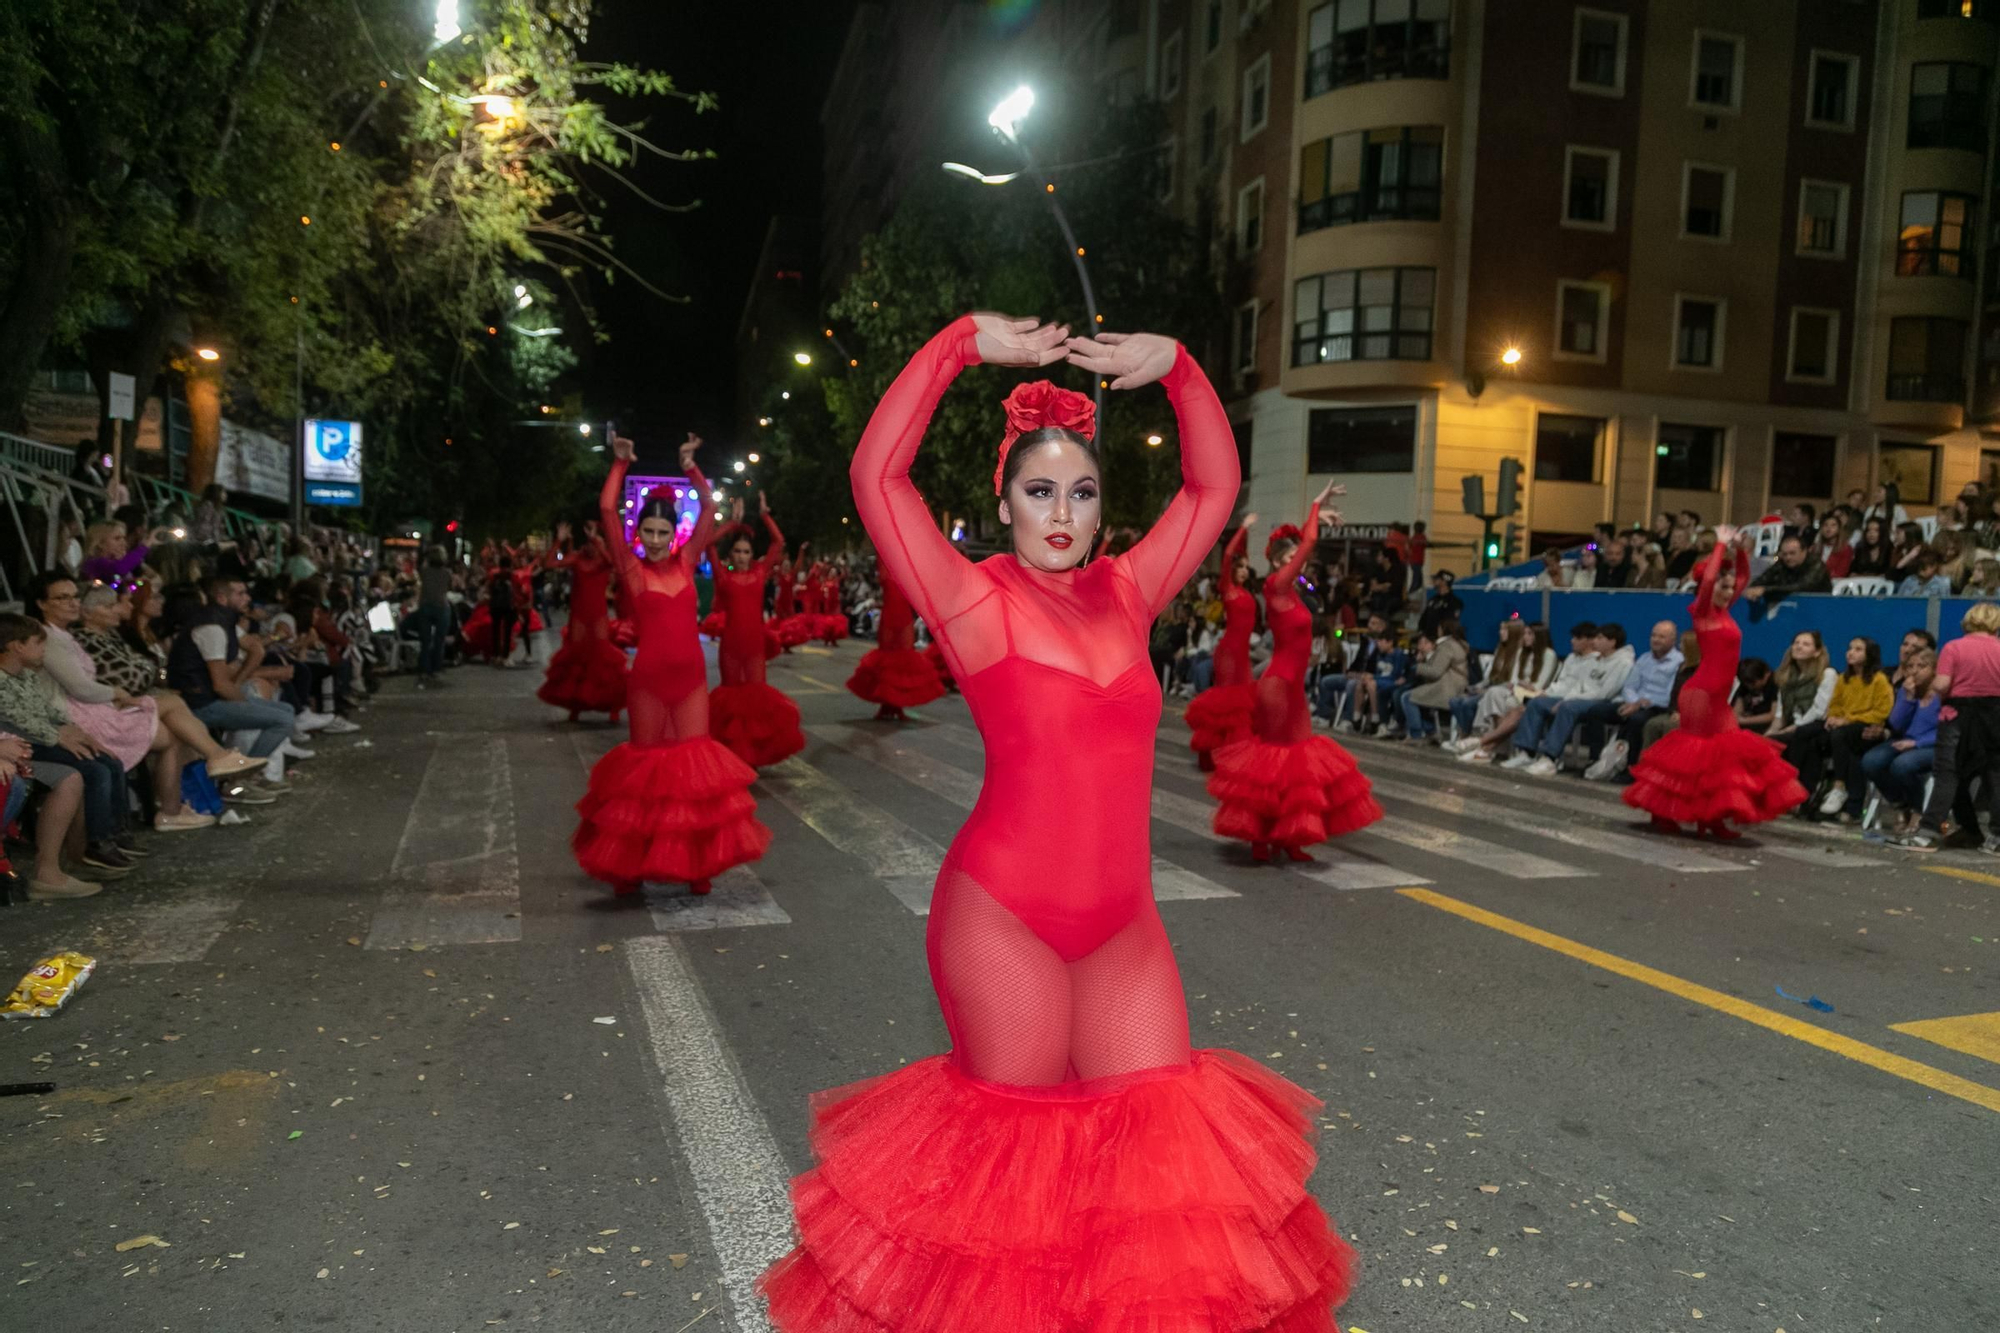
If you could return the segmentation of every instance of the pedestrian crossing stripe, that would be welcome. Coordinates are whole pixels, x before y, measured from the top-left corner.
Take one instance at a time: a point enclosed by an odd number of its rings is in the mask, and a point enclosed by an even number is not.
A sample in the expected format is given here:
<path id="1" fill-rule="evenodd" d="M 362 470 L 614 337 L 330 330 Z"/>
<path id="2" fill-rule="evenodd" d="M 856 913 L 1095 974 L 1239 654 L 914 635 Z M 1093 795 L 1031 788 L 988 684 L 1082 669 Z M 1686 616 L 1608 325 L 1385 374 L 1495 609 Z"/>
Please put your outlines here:
<path id="1" fill-rule="evenodd" d="M 2000 1012 L 1987 1012 L 1890 1025 L 1890 1030 L 1917 1037 L 1937 1045 L 2000 1065 Z"/>

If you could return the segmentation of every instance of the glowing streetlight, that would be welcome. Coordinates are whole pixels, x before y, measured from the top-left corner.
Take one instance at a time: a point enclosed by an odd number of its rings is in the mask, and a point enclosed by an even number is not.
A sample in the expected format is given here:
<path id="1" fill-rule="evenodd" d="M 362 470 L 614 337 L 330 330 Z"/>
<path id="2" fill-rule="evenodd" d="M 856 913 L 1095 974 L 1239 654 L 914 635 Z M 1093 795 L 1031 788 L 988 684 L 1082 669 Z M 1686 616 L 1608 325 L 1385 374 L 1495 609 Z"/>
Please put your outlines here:
<path id="1" fill-rule="evenodd" d="M 1519 348 L 1510 346 L 1503 351 L 1500 357 L 1502 364 L 1510 367 L 1518 365 L 1523 358 L 1523 353 Z"/>
<path id="2" fill-rule="evenodd" d="M 1018 87 L 998 104 L 989 115 L 988 122 L 993 129 L 1011 142 L 1016 139 L 1019 125 L 1028 115 L 1035 103 L 1035 95 L 1031 87 L 1024 84 Z"/>
<path id="3" fill-rule="evenodd" d="M 757 418 L 757 424 L 761 427 L 769 427 L 772 419 L 766 416 Z"/>
<path id="4" fill-rule="evenodd" d="M 757 452 L 752 452 L 747 455 L 748 463 L 755 464 L 760 462 L 760 456 Z"/>
<path id="5" fill-rule="evenodd" d="M 1164 442 L 1163 436 L 1156 432 L 1147 435 L 1145 441 L 1148 446 L 1155 447 L 1161 446 Z"/>
<path id="6" fill-rule="evenodd" d="M 733 471 L 740 474 L 745 472 L 747 466 L 744 461 L 739 460 L 733 463 Z"/>
<path id="7" fill-rule="evenodd" d="M 997 186 L 1006 184 L 1018 178 L 1019 172 L 999 174 L 984 173 L 971 166 L 956 162 L 946 162 L 941 165 L 947 172 L 962 176 L 981 184 Z"/>
<path id="8" fill-rule="evenodd" d="M 195 355 L 203 361 L 214 362 L 220 360 L 220 352 L 208 346 L 195 349 Z"/>
<path id="9" fill-rule="evenodd" d="M 789 401 L 791 395 L 789 391 L 781 391 L 781 399 Z"/>
<path id="10" fill-rule="evenodd" d="M 462 31 L 458 23 L 459 9 L 458 0 L 437 0 L 435 9 L 434 38 L 438 43 L 448 42 L 459 36 Z"/>
<path id="11" fill-rule="evenodd" d="M 583 423 L 578 425 L 578 430 L 581 435 L 588 437 L 591 433 L 592 427 L 587 423 Z"/>
<path id="12" fill-rule="evenodd" d="M 711 491 L 711 500 L 718 503 L 722 501 L 723 497 L 723 493 L 719 490 Z"/>
<path id="13" fill-rule="evenodd" d="M 802 351 L 793 353 L 793 359 L 795 363 L 801 366 L 809 366 L 812 362 L 812 356 L 808 353 Z"/>

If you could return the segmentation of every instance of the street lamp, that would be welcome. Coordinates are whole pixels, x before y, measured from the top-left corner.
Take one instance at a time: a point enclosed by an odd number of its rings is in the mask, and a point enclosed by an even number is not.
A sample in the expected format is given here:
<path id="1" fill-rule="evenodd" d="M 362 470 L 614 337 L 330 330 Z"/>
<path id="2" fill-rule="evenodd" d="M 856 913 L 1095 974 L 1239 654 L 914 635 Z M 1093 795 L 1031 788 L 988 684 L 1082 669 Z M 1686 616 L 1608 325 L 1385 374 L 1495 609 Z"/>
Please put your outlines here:
<path id="1" fill-rule="evenodd" d="M 812 356 L 808 353 L 801 351 L 793 353 L 793 360 L 800 366 L 809 366 L 812 362 Z"/>
<path id="2" fill-rule="evenodd" d="M 746 472 L 746 463 L 740 460 L 733 463 L 733 471 L 739 474 Z"/>
<path id="3" fill-rule="evenodd" d="M 752 452 L 747 455 L 748 463 L 755 464 L 760 462 L 760 456 L 757 452 Z"/>
<path id="4" fill-rule="evenodd" d="M 207 362 L 215 362 L 220 360 L 220 354 L 216 349 L 209 347 L 201 347 L 194 350 L 198 358 Z"/>
<path id="5" fill-rule="evenodd" d="M 441 44 L 452 40 L 459 36 L 462 31 L 458 22 L 459 0 L 437 0 L 435 11 L 434 34 L 435 41 Z"/>
<path id="6" fill-rule="evenodd" d="M 1155 432 L 1147 435 L 1145 439 L 1146 444 L 1151 447 L 1158 447 L 1162 445 L 1164 441 L 1163 436 L 1159 433 Z"/>
<path id="7" fill-rule="evenodd" d="M 1035 103 L 1035 95 L 1031 87 L 1025 84 L 1018 87 L 998 104 L 989 115 L 988 124 L 1000 135 L 1011 142 L 1016 140 L 1019 125 L 1028 115 Z"/>
<path id="8" fill-rule="evenodd" d="M 1503 351 L 1500 357 L 1501 364 L 1511 367 L 1516 366 L 1523 360 L 1523 353 L 1518 347 L 1510 346 Z"/>

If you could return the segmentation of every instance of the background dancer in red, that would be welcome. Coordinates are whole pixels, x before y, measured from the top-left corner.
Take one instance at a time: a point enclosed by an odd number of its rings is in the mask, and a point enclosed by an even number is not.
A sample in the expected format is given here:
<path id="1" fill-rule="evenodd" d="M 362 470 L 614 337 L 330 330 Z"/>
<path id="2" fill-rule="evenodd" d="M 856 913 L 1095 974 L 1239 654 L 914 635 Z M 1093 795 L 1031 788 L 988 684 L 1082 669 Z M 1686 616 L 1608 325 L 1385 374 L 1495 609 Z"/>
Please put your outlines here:
<path id="1" fill-rule="evenodd" d="M 1329 484 L 1311 506 L 1303 531 L 1287 525 L 1273 531 L 1265 555 L 1275 566 L 1264 584 L 1264 606 L 1273 641 L 1270 659 L 1257 683 L 1252 734 L 1217 750 L 1208 788 L 1220 803 L 1213 825 L 1219 835 L 1249 842 L 1255 859 L 1268 862 L 1279 848 L 1293 861 L 1311 861 L 1304 847 L 1360 829 L 1384 815 L 1351 755 L 1330 738 L 1313 733 L 1303 684 L 1312 634 L 1312 615 L 1298 595 L 1297 580 L 1320 532 L 1322 503 L 1344 490 Z"/>
<path id="2" fill-rule="evenodd" d="M 771 833 L 755 816 L 754 770 L 709 736 L 705 663 L 696 630 L 694 566 L 715 527 L 706 502 L 688 542 L 673 548 L 677 517 L 674 501 L 662 496 L 643 502 L 638 534 L 647 556 L 642 562 L 622 540 L 613 539 L 611 550 L 620 579 L 630 591 L 640 643 L 627 688 L 631 739 L 610 751 L 593 767 L 572 846 L 581 868 L 625 895 L 636 893 L 641 881 L 688 881 L 695 893 L 708 893 L 712 875 L 762 856 Z M 619 503 L 634 447 L 629 439 L 613 437 L 615 458 L 600 496 L 600 519 L 606 534 L 620 534 Z M 701 441 L 691 435 L 680 451 L 681 469 L 702 496 L 710 490 L 693 459 Z"/>
<path id="3" fill-rule="evenodd" d="M 807 607 L 813 622 L 813 635 L 830 648 L 847 636 L 848 625 L 842 604 L 842 579 L 837 567 L 818 561 L 812 566 L 807 585 Z"/>
<path id="4" fill-rule="evenodd" d="M 814 1100 L 816 1165 L 792 1186 L 802 1243 L 759 1280 L 783 1333 L 1075 1333 L 1081 1330 L 1332 1333 L 1330 1310 L 1346 1293 L 1351 1256 L 1305 1188 L 1317 1100 L 1241 1055 L 1191 1049 L 1185 995 L 1151 892 L 1149 817 L 1160 694 L 1147 652 L 1148 627 L 1212 547 L 1234 504 L 1239 478 L 1232 432 L 1212 388 L 1185 349 L 1151 334 L 1064 340 L 1065 330 L 982 314 L 956 320 L 917 354 L 880 403 L 851 465 L 858 509 L 884 565 L 940 638 L 986 742 L 986 776 L 977 805 L 949 851 L 934 890 L 926 948 L 953 1050 Z M 960 368 L 981 361 L 1029 367 L 1065 358 L 1127 390 L 1164 378 L 1183 439 L 1183 487 L 1150 534 L 1123 556 L 1082 564 L 1102 513 L 1091 400 L 1040 380 L 1013 390 L 996 482 L 1013 549 L 973 566 L 940 533 L 908 475 L 926 422 Z"/>
<path id="5" fill-rule="evenodd" d="M 877 720 L 904 721 L 904 709 L 932 702 L 946 692 L 932 661 L 914 648 L 914 619 L 911 604 L 898 583 L 884 571 L 880 577 L 882 598 L 878 624 L 877 647 L 864 656 L 845 686 L 860 699 L 878 704 Z"/>
<path id="6" fill-rule="evenodd" d="M 720 684 L 710 695 L 711 729 L 717 740 L 754 768 L 772 765 L 805 748 L 798 708 L 789 698 L 766 682 L 766 630 L 763 618 L 764 591 L 773 568 L 782 562 L 784 540 L 760 491 L 760 514 L 772 541 L 764 557 L 756 559 L 748 526 L 732 525 L 723 536 L 727 559 L 715 561 L 715 601 L 724 616 L 719 649 Z"/>
<path id="7" fill-rule="evenodd" d="M 1723 840 L 1742 836 L 1724 821 L 1747 824 L 1773 820 L 1805 801 L 1808 795 L 1776 740 L 1739 728 L 1729 697 L 1737 677 L 1742 635 L 1729 609 L 1749 581 L 1747 534 L 1724 526 L 1717 529 L 1717 545 L 1703 565 L 1691 615 L 1702 659 L 1679 693 L 1679 726 L 1644 751 L 1623 794 L 1624 802 L 1651 815 L 1654 830 L 1678 834 L 1680 822 L 1693 822 L 1701 833 Z"/>
<path id="8" fill-rule="evenodd" d="M 806 568 L 805 553 L 808 543 L 801 542 L 790 564 L 779 565 L 774 571 L 774 598 L 771 625 L 783 652 L 789 653 L 792 648 L 809 641 L 816 627 L 810 617 L 805 614 L 801 603 L 804 589 L 801 579 Z"/>
<path id="9" fill-rule="evenodd" d="M 1256 514 L 1247 515 L 1225 549 L 1222 560 L 1221 597 L 1224 609 L 1224 629 L 1213 651 L 1213 677 L 1210 688 L 1195 696 L 1185 711 L 1185 720 L 1193 733 L 1189 741 L 1203 771 L 1214 770 L 1213 751 L 1251 734 L 1256 690 L 1248 653 L 1258 614 L 1256 598 L 1246 585 L 1251 571 L 1245 551 L 1249 530 L 1257 523 Z"/>
<path id="10" fill-rule="evenodd" d="M 587 524 L 583 545 L 573 550 L 569 547 L 571 529 L 566 522 L 558 527 L 556 544 L 551 548 L 550 563 L 571 573 L 570 610 L 561 648 L 552 658 L 536 697 L 568 712 L 568 721 L 575 722 L 581 712 L 606 711 L 614 724 L 625 706 L 628 668 L 625 652 L 613 643 L 606 596 L 614 574 L 614 562 L 595 523 Z"/>

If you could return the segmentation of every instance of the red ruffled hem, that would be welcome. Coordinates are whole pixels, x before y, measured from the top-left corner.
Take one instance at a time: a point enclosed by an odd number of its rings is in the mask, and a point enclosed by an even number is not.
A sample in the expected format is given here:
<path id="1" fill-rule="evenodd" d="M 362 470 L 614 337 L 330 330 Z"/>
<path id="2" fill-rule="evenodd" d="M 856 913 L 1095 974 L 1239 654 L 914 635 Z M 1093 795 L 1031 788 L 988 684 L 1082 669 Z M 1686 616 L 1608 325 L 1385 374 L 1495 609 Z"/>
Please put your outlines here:
<path id="1" fill-rule="evenodd" d="M 915 649 L 889 649 L 877 648 L 864 655 L 846 684 L 848 690 L 864 701 L 899 708 L 920 706 L 944 696 L 945 688 L 930 660 Z"/>
<path id="2" fill-rule="evenodd" d="M 1726 820 L 1745 825 L 1773 820 L 1803 803 L 1809 795 L 1797 779 L 1797 770 L 1783 759 L 1781 746 L 1771 738 L 1731 726 L 1708 736 L 1677 728 L 1645 751 L 1632 770 L 1634 781 L 1623 790 L 1622 799 L 1631 807 L 1677 822 L 1709 823 Z"/>
<path id="3" fill-rule="evenodd" d="M 799 614 L 772 623 L 772 628 L 783 648 L 798 647 L 814 637 L 817 617 Z"/>
<path id="4" fill-rule="evenodd" d="M 787 1333 L 1171 1333 L 1197 1329 L 1219 1333 L 1332 1333 L 1332 1311 L 1350 1291 L 1355 1258 L 1307 1191 L 1317 1099 L 1240 1054 L 1200 1050 L 1189 1066 L 1048 1089 L 1011 1088 L 968 1079 L 944 1056 L 813 1098 L 812 1144 L 820 1164 L 792 1182 L 801 1244 L 758 1280 L 775 1325 Z"/>
<path id="5" fill-rule="evenodd" d="M 1212 825 L 1217 835 L 1248 842 L 1270 842 L 1298 848 L 1358 830 L 1382 818 L 1384 812 L 1372 796 L 1372 786 L 1351 755 L 1329 737 L 1314 735 L 1293 744 L 1275 744 L 1252 738 L 1236 741 L 1213 752 L 1216 770 L 1207 781 L 1208 790 L 1220 803 Z"/>
<path id="6" fill-rule="evenodd" d="M 574 712 L 619 712 L 626 707 L 628 665 L 625 653 L 608 640 L 577 637 L 566 643 L 550 662 L 536 696 L 545 703 Z"/>
<path id="7" fill-rule="evenodd" d="M 749 790 L 756 777 L 754 770 L 708 735 L 668 745 L 642 746 L 629 742 L 618 745 L 593 766 L 587 792 L 577 806 L 581 821 L 571 843 L 579 864 L 591 876 L 615 885 L 642 881 L 687 882 L 711 878 L 732 866 L 760 859 L 769 844 L 772 832 L 755 817 L 756 803 Z"/>
<path id="8" fill-rule="evenodd" d="M 845 615 L 823 614 L 807 618 L 814 622 L 813 636 L 829 644 L 837 643 L 848 636 L 848 621 Z"/>
<path id="9" fill-rule="evenodd" d="M 726 614 L 720 610 L 714 610 L 698 621 L 697 628 L 700 634 L 717 639 L 721 637 L 726 621 Z"/>
<path id="10" fill-rule="evenodd" d="M 800 729 L 800 710 L 788 696 L 766 683 L 753 682 L 716 687 L 710 694 L 710 733 L 716 740 L 753 768 L 773 765 L 805 748 L 805 739 Z"/>
<path id="11" fill-rule="evenodd" d="M 1188 745 L 1198 754 L 1205 754 L 1252 735 L 1256 687 L 1245 684 L 1232 686 L 1215 686 L 1195 696 L 1185 710 L 1184 720 L 1193 732 Z"/>

